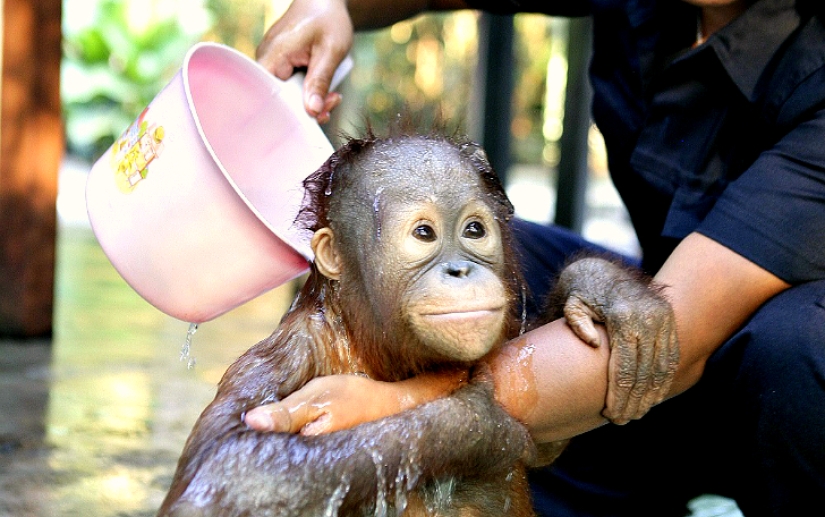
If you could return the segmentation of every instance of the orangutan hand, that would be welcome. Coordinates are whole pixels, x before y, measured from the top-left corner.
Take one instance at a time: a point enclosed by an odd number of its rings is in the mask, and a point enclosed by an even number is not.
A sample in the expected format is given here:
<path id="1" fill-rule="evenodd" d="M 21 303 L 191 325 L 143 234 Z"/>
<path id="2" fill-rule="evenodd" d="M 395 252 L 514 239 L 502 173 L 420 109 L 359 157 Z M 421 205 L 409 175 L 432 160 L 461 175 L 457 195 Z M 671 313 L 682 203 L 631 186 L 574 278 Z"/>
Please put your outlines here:
<path id="1" fill-rule="evenodd" d="M 670 304 L 650 280 L 637 271 L 601 258 L 585 258 L 574 262 L 564 269 L 550 298 L 550 312 L 555 318 L 563 316 L 580 339 L 595 347 L 602 345 L 593 322 L 605 323 L 611 351 L 608 378 L 608 391 L 603 415 L 614 423 L 623 424 L 642 417 L 654 405 L 662 401 L 667 394 L 674 379 L 679 360 L 679 350 L 674 316 Z"/>

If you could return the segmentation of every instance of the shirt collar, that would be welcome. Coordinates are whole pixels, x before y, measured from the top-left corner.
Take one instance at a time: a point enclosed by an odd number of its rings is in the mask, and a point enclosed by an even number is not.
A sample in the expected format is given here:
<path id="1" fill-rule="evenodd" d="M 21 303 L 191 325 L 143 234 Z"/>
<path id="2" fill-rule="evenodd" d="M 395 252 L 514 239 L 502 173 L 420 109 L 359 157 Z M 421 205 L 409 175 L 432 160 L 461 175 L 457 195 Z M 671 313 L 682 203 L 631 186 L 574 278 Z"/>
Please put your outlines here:
<path id="1" fill-rule="evenodd" d="M 715 51 L 721 63 L 735 84 L 748 100 L 754 100 L 760 78 L 773 57 L 787 38 L 800 26 L 801 18 L 795 7 L 797 0 L 757 0 L 746 12 L 713 35 L 707 40 L 706 45 Z"/>

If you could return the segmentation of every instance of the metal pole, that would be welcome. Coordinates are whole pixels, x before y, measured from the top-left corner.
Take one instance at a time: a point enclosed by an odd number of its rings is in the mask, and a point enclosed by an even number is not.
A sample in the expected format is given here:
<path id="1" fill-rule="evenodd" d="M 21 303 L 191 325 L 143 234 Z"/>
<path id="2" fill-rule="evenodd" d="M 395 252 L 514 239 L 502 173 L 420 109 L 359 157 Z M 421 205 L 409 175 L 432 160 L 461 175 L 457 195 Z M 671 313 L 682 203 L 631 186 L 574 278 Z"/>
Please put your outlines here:
<path id="1" fill-rule="evenodd" d="M 511 110 L 515 67 L 513 55 L 514 29 L 512 16 L 494 15 L 484 12 L 479 21 L 479 38 L 478 85 L 482 90 L 478 95 L 478 102 L 474 110 L 481 128 L 480 139 L 494 168 L 497 172 L 502 182 L 506 183 L 507 171 L 511 165 L 510 138 Z"/>
<path id="2" fill-rule="evenodd" d="M 568 60 L 568 70 L 563 122 L 563 130 L 560 140 L 560 159 L 558 167 L 558 178 L 555 223 L 578 232 L 582 231 L 586 201 L 585 197 L 588 179 L 588 133 L 591 122 L 590 109 L 592 93 L 588 79 L 587 71 L 592 47 L 591 37 L 592 23 L 590 18 L 574 18 L 569 21 L 567 56 Z"/>

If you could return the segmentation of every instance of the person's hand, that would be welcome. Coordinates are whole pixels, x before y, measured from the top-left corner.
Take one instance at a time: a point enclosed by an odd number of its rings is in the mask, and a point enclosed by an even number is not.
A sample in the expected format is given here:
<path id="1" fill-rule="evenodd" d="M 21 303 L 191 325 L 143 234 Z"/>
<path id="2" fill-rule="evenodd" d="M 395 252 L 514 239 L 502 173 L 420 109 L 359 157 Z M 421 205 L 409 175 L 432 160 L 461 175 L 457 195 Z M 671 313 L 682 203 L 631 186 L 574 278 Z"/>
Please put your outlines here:
<path id="1" fill-rule="evenodd" d="M 562 272 L 556 291 L 551 297 L 557 306 L 563 305 L 563 315 L 578 337 L 595 348 L 602 344 L 594 322 L 605 323 L 611 353 L 608 374 L 608 391 L 603 415 L 614 423 L 623 424 L 642 417 L 654 405 L 662 401 L 667 394 L 674 379 L 679 360 L 679 349 L 673 310 L 658 288 L 636 272 L 603 259 L 588 258 L 575 261 Z"/>
<path id="2" fill-rule="evenodd" d="M 467 371 L 449 371 L 444 372 L 423 374 L 400 382 L 382 382 L 355 375 L 334 375 L 315 378 L 299 390 L 291 394 L 279 402 L 251 409 L 244 415 L 244 422 L 255 431 L 298 433 L 305 435 L 316 435 L 350 428 L 360 424 L 393 415 L 449 394 L 467 380 Z"/>
<path id="3" fill-rule="evenodd" d="M 259 63 L 280 79 L 288 79 L 296 68 L 307 67 L 304 85 L 304 105 L 307 112 L 321 123 L 328 122 L 331 110 L 341 102 L 341 94 L 329 91 L 332 78 L 336 69 L 351 49 L 353 40 L 353 27 L 344 0 L 294 0 L 286 13 L 269 28 L 256 50 L 256 56 Z"/>
<path id="4" fill-rule="evenodd" d="M 364 421 L 368 421 L 400 411 L 398 399 L 388 388 L 387 384 L 356 375 L 334 375 L 313 379 L 302 388 L 279 402 L 255 408 L 247 412 L 244 417 L 245 423 L 254 430 L 268 432 L 300 433 L 306 435 L 313 435 L 352 427 Z M 362 400 L 369 395 L 369 402 Z"/>

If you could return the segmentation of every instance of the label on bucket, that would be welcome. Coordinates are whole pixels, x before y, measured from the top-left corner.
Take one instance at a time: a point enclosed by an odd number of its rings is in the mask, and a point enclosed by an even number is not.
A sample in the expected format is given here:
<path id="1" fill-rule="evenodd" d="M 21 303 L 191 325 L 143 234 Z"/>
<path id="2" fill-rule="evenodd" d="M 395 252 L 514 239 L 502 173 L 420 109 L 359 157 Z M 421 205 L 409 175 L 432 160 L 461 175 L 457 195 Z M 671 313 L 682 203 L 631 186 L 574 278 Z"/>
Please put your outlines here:
<path id="1" fill-rule="evenodd" d="M 159 156 L 163 149 L 164 127 L 151 123 L 147 116 L 149 111 L 148 106 L 138 118 L 118 139 L 112 147 L 112 167 L 115 172 L 115 181 L 119 189 L 125 193 L 131 192 L 143 180 L 147 177 L 149 164 Z"/>

